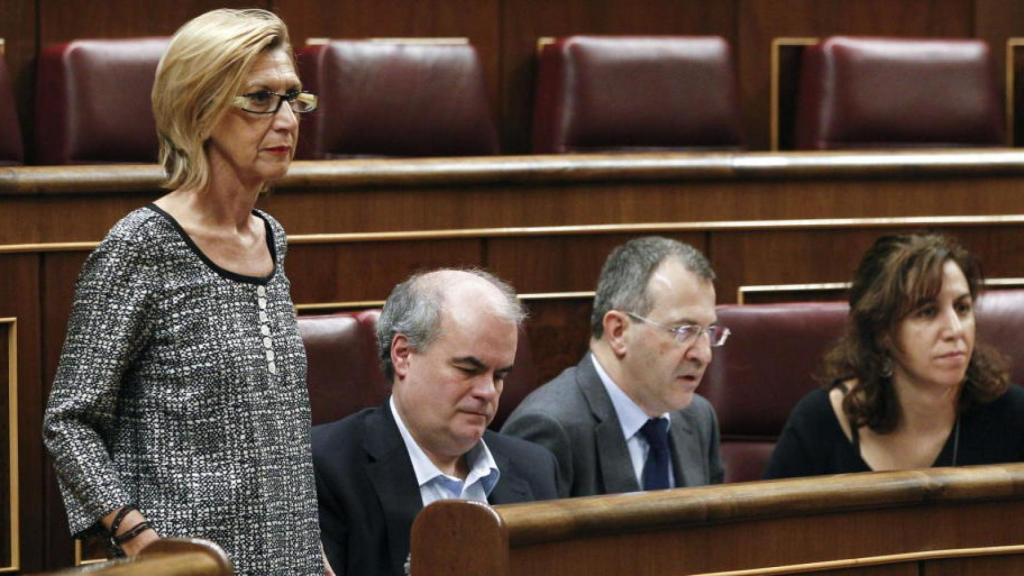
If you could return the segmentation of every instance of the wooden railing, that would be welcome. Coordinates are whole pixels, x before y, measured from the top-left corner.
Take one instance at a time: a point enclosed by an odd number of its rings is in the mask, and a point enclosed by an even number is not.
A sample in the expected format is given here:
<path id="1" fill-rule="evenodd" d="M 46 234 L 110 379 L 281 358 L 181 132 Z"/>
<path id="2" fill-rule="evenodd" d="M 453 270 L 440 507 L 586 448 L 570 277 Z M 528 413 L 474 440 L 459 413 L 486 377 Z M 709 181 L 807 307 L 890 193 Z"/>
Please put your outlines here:
<path id="1" fill-rule="evenodd" d="M 220 547 L 208 541 L 193 539 L 162 539 L 148 546 L 137 556 L 129 558 L 123 558 L 52 573 L 51 576 L 72 576 L 80 574 L 88 574 L 92 576 L 229 576 L 234 574 L 232 564 Z"/>
<path id="2" fill-rule="evenodd" d="M 807 574 L 882 575 L 956 574 L 987 575 L 1024 574 L 1024 524 L 1018 520 L 1024 511 L 1024 464 L 846 475 L 792 480 L 769 481 L 573 499 L 495 507 L 459 501 L 439 501 L 421 512 L 413 526 L 411 562 L 413 576 L 444 574 L 507 576 L 701 575 L 734 576 Z"/>

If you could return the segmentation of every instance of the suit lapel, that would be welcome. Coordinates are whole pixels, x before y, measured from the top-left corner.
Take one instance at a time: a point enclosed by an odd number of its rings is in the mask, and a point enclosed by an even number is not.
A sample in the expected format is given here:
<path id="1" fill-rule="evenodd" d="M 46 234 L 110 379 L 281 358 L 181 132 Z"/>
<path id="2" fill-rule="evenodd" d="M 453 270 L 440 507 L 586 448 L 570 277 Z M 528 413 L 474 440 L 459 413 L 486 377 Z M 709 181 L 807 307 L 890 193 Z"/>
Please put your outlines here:
<path id="1" fill-rule="evenodd" d="M 529 484 L 525 479 L 515 475 L 509 459 L 496 448 L 498 443 L 490 440 L 494 433 L 486 430 L 484 439 L 491 453 L 500 472 L 499 482 L 495 486 L 488 498 L 489 504 L 503 504 L 523 502 L 528 502 L 534 500 Z"/>
<path id="2" fill-rule="evenodd" d="M 705 459 L 701 453 L 701 446 L 694 438 L 695 431 L 690 420 L 683 411 L 677 411 L 671 414 L 670 434 L 673 471 L 677 487 L 703 485 L 707 483 L 704 477 L 704 468 L 703 463 Z"/>
<path id="3" fill-rule="evenodd" d="M 386 402 L 382 408 L 367 421 L 364 448 L 369 456 L 368 471 L 383 512 L 388 535 L 389 551 L 393 573 L 401 573 L 410 547 L 410 531 L 414 518 L 422 508 L 422 500 L 411 462 L 397 426 L 391 414 L 390 405 Z"/>
<path id="4" fill-rule="evenodd" d="M 595 440 L 597 465 L 605 493 L 617 493 L 639 491 L 640 487 L 633 471 L 633 467 L 621 426 L 610 398 L 593 365 L 593 360 L 589 354 L 577 365 L 576 376 L 577 383 L 590 408 L 592 415 L 597 421 L 595 428 Z"/>

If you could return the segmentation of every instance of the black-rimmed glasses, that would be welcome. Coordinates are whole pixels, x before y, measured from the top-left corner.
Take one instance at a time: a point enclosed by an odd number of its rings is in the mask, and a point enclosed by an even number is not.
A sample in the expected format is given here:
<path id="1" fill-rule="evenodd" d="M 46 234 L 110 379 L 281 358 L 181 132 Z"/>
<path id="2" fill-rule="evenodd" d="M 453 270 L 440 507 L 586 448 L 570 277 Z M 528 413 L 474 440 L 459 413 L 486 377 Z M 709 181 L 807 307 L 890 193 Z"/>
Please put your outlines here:
<path id="1" fill-rule="evenodd" d="M 268 90 L 259 91 L 236 96 L 232 102 L 235 107 L 254 114 L 273 115 L 277 113 L 284 102 L 288 103 L 292 111 L 296 113 L 307 113 L 316 110 L 318 103 L 318 97 L 312 93 L 295 90 L 291 90 L 283 94 L 279 94 Z"/>
<path id="2" fill-rule="evenodd" d="M 681 344 L 687 344 L 692 342 L 704 334 L 708 334 L 709 342 L 711 347 L 719 347 L 725 344 L 731 332 L 727 327 L 717 325 L 713 325 L 706 328 L 695 324 L 686 324 L 675 327 L 668 326 L 630 312 L 626 312 L 628 316 L 634 319 L 651 325 L 672 333 L 676 341 Z"/>

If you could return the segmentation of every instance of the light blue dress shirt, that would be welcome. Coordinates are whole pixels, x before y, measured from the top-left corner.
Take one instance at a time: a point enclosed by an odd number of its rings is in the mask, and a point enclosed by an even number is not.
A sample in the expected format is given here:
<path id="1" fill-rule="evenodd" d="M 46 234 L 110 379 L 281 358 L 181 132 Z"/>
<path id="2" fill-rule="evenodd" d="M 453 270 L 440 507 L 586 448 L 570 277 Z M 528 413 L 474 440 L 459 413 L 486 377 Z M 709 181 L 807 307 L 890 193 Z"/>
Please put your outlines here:
<path id="1" fill-rule="evenodd" d="M 639 486 L 643 486 L 642 476 L 644 467 L 650 447 L 648 443 L 639 432 L 649 417 L 634 401 L 627 396 L 611 378 L 603 368 L 595 355 L 589 354 L 595 369 L 611 400 L 622 429 L 630 456 L 636 478 Z M 669 486 L 676 487 L 673 469 L 669 466 Z M 669 421 L 669 429 L 671 429 L 670 413 L 666 412 L 659 417 Z"/>
<path id="2" fill-rule="evenodd" d="M 397 410 L 393 396 L 388 400 L 391 411 L 411 460 L 420 491 L 422 502 L 424 507 L 435 501 L 445 499 L 460 499 L 487 503 L 487 498 L 500 479 L 500 471 L 483 439 L 465 455 L 469 472 L 464 480 L 445 474 L 433 463 L 411 435 Z"/>

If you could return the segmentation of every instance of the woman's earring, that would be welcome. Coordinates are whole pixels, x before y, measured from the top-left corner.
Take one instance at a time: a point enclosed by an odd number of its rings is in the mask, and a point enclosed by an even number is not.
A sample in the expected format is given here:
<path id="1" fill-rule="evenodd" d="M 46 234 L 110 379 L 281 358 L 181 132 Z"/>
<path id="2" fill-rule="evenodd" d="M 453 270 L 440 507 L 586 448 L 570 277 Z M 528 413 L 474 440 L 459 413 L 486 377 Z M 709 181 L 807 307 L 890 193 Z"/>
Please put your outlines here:
<path id="1" fill-rule="evenodd" d="M 893 366 L 892 359 L 887 355 L 883 360 L 881 370 L 881 376 L 884 378 L 891 378 L 893 374 Z"/>

